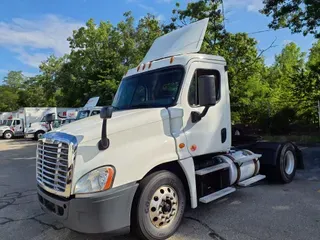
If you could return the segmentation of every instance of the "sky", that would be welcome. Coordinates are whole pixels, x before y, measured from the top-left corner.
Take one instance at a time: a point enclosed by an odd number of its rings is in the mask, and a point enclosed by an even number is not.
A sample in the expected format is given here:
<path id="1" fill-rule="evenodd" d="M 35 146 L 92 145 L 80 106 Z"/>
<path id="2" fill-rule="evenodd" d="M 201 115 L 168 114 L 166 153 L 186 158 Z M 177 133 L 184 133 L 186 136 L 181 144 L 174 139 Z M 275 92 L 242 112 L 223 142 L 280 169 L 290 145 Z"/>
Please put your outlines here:
<path id="1" fill-rule="evenodd" d="M 105 21 L 109 21 L 114 24 L 124 19 L 123 13 L 127 11 L 132 11 L 137 20 L 148 12 L 156 15 L 158 19 L 164 23 L 169 23 L 176 0 L 57 0 L 0 0 L 0 84 L 9 71 L 23 71 L 24 75 L 31 76 L 39 74 L 38 65 L 52 54 L 59 56 L 69 52 L 67 38 L 72 35 L 72 30 L 76 29 L 84 25 L 88 19 L 93 18 L 96 22 Z M 269 49 L 264 55 L 266 64 L 271 65 L 274 61 L 275 54 L 279 54 L 284 45 L 290 42 L 294 42 L 301 47 L 302 51 L 308 51 L 311 47 L 315 39 L 311 36 L 303 37 L 302 34 L 293 34 L 287 29 L 257 33 L 256 32 L 267 30 L 270 19 L 257 11 L 263 7 L 262 0 L 225 0 L 225 13 L 226 19 L 225 24 L 228 31 L 233 32 L 246 32 L 257 39 L 259 49 L 265 49 L 275 40 L 276 47 Z M 185 7 L 190 0 L 178 0 L 181 4 L 181 8 Z"/>

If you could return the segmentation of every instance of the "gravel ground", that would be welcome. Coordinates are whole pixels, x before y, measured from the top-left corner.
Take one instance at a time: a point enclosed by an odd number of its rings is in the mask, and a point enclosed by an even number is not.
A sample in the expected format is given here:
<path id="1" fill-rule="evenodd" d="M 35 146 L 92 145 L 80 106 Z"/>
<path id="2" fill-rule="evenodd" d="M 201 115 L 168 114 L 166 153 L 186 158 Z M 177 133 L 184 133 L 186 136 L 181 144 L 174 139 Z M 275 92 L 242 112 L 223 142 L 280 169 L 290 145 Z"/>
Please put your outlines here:
<path id="1" fill-rule="evenodd" d="M 281 240 L 285 239 L 318 240 L 320 235 L 320 147 L 303 147 L 306 169 L 297 173 L 295 181 L 286 185 L 271 185 L 266 182 L 262 182 L 255 186 L 241 189 L 229 196 L 213 203 L 202 205 L 196 209 L 187 211 L 182 224 L 178 231 L 171 239 L 203 239 L 232 240 L 277 239 Z M 65 228 L 60 224 L 56 222 L 41 210 L 38 204 L 35 189 L 36 184 L 35 177 L 35 155 L 36 145 L 32 140 L 18 139 L 14 140 L 0 140 L 0 240 L 18 240 L 26 239 L 39 240 L 43 239 L 48 240 L 58 239 L 63 240 L 78 240 L 109 239 L 102 235 L 86 235 L 73 232 Z M 113 237 L 114 240 L 135 239 L 131 236 Z"/>

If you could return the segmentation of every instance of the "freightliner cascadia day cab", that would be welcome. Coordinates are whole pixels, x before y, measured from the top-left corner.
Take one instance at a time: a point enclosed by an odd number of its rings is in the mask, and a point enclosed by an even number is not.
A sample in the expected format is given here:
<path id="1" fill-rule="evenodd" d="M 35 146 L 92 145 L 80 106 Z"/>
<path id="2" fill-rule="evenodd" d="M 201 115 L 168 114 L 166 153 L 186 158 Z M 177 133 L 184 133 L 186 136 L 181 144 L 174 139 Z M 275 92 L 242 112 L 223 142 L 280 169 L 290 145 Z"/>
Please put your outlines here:
<path id="1" fill-rule="evenodd" d="M 174 234 L 180 224 L 185 210 L 188 205 L 192 208 L 208 203 L 267 177 L 277 179 L 285 183 L 293 181 L 297 167 L 302 166 L 301 152 L 290 142 L 283 143 L 259 142 L 249 144 L 245 147 L 232 147 L 231 120 L 227 66 L 223 57 L 199 54 L 209 19 L 204 19 L 156 39 L 143 61 L 137 68 L 131 69 L 122 80 L 111 107 L 103 108 L 99 116 L 85 118 L 46 134 L 39 141 L 37 151 L 37 171 L 36 175 L 39 201 L 42 208 L 60 221 L 67 227 L 76 231 L 86 233 L 124 233 L 130 230 L 143 239 L 165 239 Z"/>

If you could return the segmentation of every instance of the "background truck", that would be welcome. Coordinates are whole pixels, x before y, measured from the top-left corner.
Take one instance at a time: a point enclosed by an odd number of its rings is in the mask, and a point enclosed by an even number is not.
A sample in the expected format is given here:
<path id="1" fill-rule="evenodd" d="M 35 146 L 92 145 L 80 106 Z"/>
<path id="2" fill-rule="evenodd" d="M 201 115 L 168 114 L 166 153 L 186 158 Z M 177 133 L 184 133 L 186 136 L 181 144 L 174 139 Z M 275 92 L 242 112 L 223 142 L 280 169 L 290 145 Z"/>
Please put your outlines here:
<path id="1" fill-rule="evenodd" d="M 69 123 L 74 121 L 99 114 L 102 108 L 103 107 L 96 106 L 99 100 L 99 97 L 92 97 L 94 98 L 90 98 L 84 107 L 76 109 L 68 110 L 67 113 L 67 118 L 66 118 Z"/>
<path id="2" fill-rule="evenodd" d="M 0 114 L 0 125 L 5 125 L 7 120 L 12 118 L 12 112 L 3 112 L 1 113 Z"/>
<path id="3" fill-rule="evenodd" d="M 224 58 L 217 56 L 199 54 L 209 19 L 204 19 L 156 39 L 143 61 L 138 67 L 130 70 L 122 80 L 115 96 L 112 106 L 103 108 L 99 116 L 95 116 L 74 122 L 44 135 L 38 144 L 36 170 L 38 197 L 41 207 L 69 228 L 79 232 L 90 233 L 123 233 L 131 230 L 142 239 L 167 239 L 176 231 L 180 224 L 186 207 L 196 208 L 201 204 L 206 204 L 265 178 L 286 183 L 293 181 L 297 167 L 303 167 L 303 159 L 299 150 L 293 143 L 255 142 L 240 146 L 232 143 L 232 135 L 228 73 Z"/>
<path id="4" fill-rule="evenodd" d="M 0 136 L 6 139 L 10 139 L 13 137 L 22 137 L 29 131 L 33 123 L 37 123 L 35 125 L 40 132 L 46 128 L 46 123 L 41 122 L 47 114 L 52 113 L 57 113 L 57 107 L 40 107 L 38 108 L 28 107 L 26 108 L 22 108 L 17 111 L 11 113 L 11 115 L 7 121 L 5 125 L 0 126 Z M 61 111 L 66 111 L 66 108 L 60 108 Z M 41 135 L 37 134 L 35 136 L 39 137 Z"/>
<path id="5" fill-rule="evenodd" d="M 42 135 L 50 130 L 50 127 L 46 120 L 47 115 L 52 114 L 54 121 L 52 124 L 52 128 L 57 128 L 64 124 L 66 120 L 67 116 L 67 111 L 71 110 L 73 109 L 67 108 L 62 108 L 52 107 L 54 108 L 49 108 L 44 111 L 40 120 L 29 124 L 27 128 L 26 128 L 24 132 L 24 136 L 27 138 L 32 137 L 34 140 L 38 140 Z"/>

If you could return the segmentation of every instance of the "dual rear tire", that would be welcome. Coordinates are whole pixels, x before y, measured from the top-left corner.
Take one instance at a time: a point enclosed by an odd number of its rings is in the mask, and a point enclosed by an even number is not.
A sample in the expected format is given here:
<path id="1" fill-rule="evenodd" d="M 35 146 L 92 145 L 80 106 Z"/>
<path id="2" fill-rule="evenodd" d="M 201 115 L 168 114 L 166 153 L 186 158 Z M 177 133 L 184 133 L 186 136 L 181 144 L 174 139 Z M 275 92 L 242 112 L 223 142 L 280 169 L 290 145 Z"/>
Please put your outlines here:
<path id="1" fill-rule="evenodd" d="M 267 167 L 266 172 L 268 179 L 274 182 L 289 183 L 294 179 L 296 172 L 298 162 L 298 158 L 296 150 L 294 146 L 290 143 L 286 143 L 282 148 L 277 158 L 276 166 L 271 167 Z"/>

